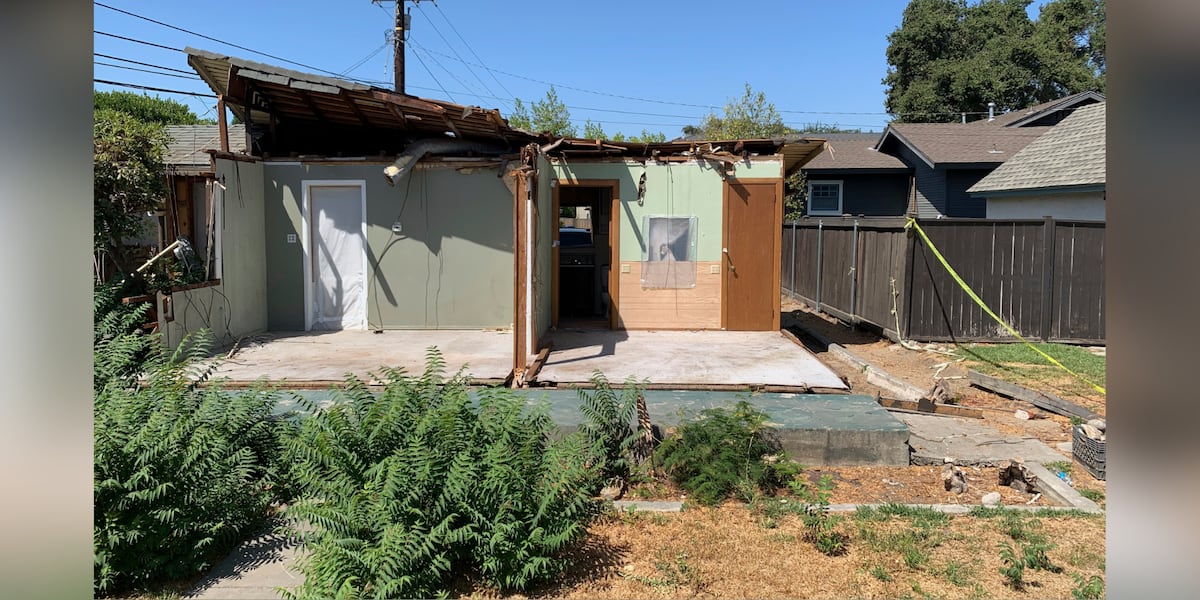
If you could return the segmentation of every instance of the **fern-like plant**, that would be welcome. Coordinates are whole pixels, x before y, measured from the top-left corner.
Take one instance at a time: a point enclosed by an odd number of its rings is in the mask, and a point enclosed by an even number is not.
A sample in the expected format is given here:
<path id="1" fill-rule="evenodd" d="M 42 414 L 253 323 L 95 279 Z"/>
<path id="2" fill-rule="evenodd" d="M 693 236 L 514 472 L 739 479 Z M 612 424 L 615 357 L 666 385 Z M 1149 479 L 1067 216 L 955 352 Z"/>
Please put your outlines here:
<path id="1" fill-rule="evenodd" d="M 599 450 L 594 459 L 604 481 L 626 483 L 630 480 L 633 464 L 631 451 L 638 438 L 638 433 L 634 427 L 637 401 L 642 389 L 634 380 L 628 380 L 618 395 L 601 372 L 595 371 L 591 377 L 593 389 L 579 389 L 580 409 L 584 418 L 579 429 L 589 442 Z"/>
<path id="2" fill-rule="evenodd" d="M 444 591 L 454 575 L 472 574 L 503 590 L 520 590 L 559 573 L 565 565 L 561 553 L 582 535 L 594 508 L 587 491 L 594 485 L 598 472 L 584 464 L 591 451 L 580 434 L 551 442 L 552 425 L 543 406 L 529 412 L 522 398 L 505 389 L 486 389 L 472 398 L 461 372 L 443 380 L 444 361 L 436 349 L 430 349 L 424 374 L 413 377 L 392 369 L 382 369 L 383 390 L 373 393 L 359 378 L 348 375 L 333 404 L 324 409 L 307 402 L 305 409 L 311 413 L 285 445 L 299 499 L 285 511 L 290 533 L 301 540 L 305 552 L 300 564 L 305 584 L 286 594 L 294 598 L 360 597 L 365 598 L 429 597 Z"/>
<path id="3" fill-rule="evenodd" d="M 789 461 L 771 461 L 767 457 L 779 457 L 780 444 L 772 429 L 766 424 L 767 416 L 744 400 L 740 400 L 731 408 L 711 408 L 701 411 L 699 419 L 686 421 L 679 426 L 675 435 L 667 438 L 658 450 L 663 467 L 679 486 L 687 491 L 700 503 L 712 505 L 723 500 L 739 488 L 739 482 L 747 481 L 763 490 L 773 491 L 782 485 L 791 471 L 785 471 Z"/>
<path id="4" fill-rule="evenodd" d="M 276 402 L 274 394 L 259 388 L 235 394 L 201 385 L 209 372 L 194 366 L 210 339 L 206 331 L 174 353 L 167 353 L 157 344 L 144 348 L 147 357 L 136 367 L 130 366 L 130 348 L 141 348 L 140 341 L 117 335 L 97 347 L 97 369 L 123 365 L 109 373 L 94 402 L 94 589 L 102 594 L 195 574 L 264 523 L 273 498 L 270 492 L 280 424 L 270 417 Z"/>

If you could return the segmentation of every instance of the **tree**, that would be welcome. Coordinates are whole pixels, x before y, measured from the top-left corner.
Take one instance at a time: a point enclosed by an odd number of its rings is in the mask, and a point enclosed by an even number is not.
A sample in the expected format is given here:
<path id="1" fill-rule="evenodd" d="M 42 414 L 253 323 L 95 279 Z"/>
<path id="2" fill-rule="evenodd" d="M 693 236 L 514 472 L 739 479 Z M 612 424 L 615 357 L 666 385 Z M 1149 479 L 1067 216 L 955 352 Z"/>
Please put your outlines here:
<path id="1" fill-rule="evenodd" d="M 960 113 L 972 113 L 975 118 L 986 112 L 989 102 L 995 102 L 998 112 L 1010 111 L 1085 90 L 1104 88 L 1104 0 L 1053 0 L 1042 7 L 1039 21 L 1030 21 L 1026 9 L 1032 0 L 983 0 L 969 5 L 966 0 L 912 0 L 904 11 L 901 26 L 888 36 L 887 60 L 889 67 L 883 82 L 887 87 L 886 110 L 906 122 L 958 120 Z"/>
<path id="2" fill-rule="evenodd" d="M 122 91 L 113 91 L 109 92 L 94 92 L 94 110 L 109 109 L 125 113 L 142 122 L 169 125 L 216 124 L 214 119 L 202 119 L 194 113 L 185 105 L 174 100 Z"/>
<path id="3" fill-rule="evenodd" d="M 543 100 L 534 101 L 529 108 L 518 98 L 514 102 L 514 109 L 509 118 L 510 125 L 517 128 L 535 132 L 542 132 L 561 137 L 576 137 L 576 129 L 571 122 L 569 110 L 559 99 L 554 87 L 550 86 Z"/>
<path id="4" fill-rule="evenodd" d="M 746 82 L 744 93 L 741 98 L 735 99 L 731 98 L 727 103 L 721 116 L 710 112 L 699 126 L 686 126 L 682 129 L 685 135 L 696 136 L 712 140 L 771 138 L 780 137 L 793 131 L 784 124 L 774 104 L 767 101 L 764 91 L 754 92 L 750 84 Z"/>
<path id="5" fill-rule="evenodd" d="M 666 142 L 666 135 L 661 132 L 650 132 L 643 128 L 641 135 L 627 136 L 620 132 L 614 133 L 611 137 L 606 134 L 601 123 L 593 122 L 589 119 L 585 123 L 583 138 L 588 139 L 592 139 L 607 140 L 619 142 L 646 143 Z"/>
<path id="6" fill-rule="evenodd" d="M 94 110 L 94 251 L 112 260 L 119 273 L 127 274 L 131 272 L 129 255 L 124 241 L 140 234 L 145 222 L 142 215 L 158 208 L 165 193 L 165 168 L 163 162 L 167 141 L 167 135 L 163 126 L 155 122 L 143 122 L 124 112 L 106 108 Z"/>

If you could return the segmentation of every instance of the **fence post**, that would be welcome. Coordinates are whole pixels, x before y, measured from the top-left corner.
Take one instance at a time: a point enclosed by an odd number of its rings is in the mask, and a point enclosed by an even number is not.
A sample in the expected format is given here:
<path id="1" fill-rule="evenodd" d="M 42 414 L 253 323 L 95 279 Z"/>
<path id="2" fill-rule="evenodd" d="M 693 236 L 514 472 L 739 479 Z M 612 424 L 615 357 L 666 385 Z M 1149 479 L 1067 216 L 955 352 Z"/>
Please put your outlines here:
<path id="1" fill-rule="evenodd" d="M 1051 216 L 1045 216 L 1043 228 L 1043 255 L 1042 282 L 1043 289 L 1041 335 L 1043 341 L 1049 342 L 1053 327 L 1053 300 L 1055 237 L 1055 219 Z"/>
<path id="2" fill-rule="evenodd" d="M 820 312 L 821 296 L 821 290 L 822 270 L 823 262 L 822 258 L 823 250 L 823 220 L 818 220 L 817 258 L 816 273 L 815 307 L 816 311 Z"/>
<path id="3" fill-rule="evenodd" d="M 902 229 L 906 237 L 904 245 L 904 259 L 901 276 L 904 294 L 896 308 L 900 313 L 897 317 L 897 328 L 903 327 L 904 332 L 896 331 L 897 335 L 903 339 L 913 339 L 912 312 L 914 281 L 916 274 L 915 264 L 916 232 L 910 229 Z"/>
<path id="4" fill-rule="evenodd" d="M 797 222 L 792 220 L 791 250 L 790 269 L 790 280 L 789 291 L 791 299 L 795 300 L 795 291 L 796 287 L 795 282 L 796 260 L 797 251 L 796 248 L 796 244 Z"/>
<path id="5" fill-rule="evenodd" d="M 849 311 L 851 324 L 857 324 L 857 319 L 856 315 L 857 311 L 856 293 L 858 245 L 859 236 L 858 223 L 856 218 L 853 223 L 852 250 L 851 266 L 849 275 L 851 276 L 850 307 Z"/>

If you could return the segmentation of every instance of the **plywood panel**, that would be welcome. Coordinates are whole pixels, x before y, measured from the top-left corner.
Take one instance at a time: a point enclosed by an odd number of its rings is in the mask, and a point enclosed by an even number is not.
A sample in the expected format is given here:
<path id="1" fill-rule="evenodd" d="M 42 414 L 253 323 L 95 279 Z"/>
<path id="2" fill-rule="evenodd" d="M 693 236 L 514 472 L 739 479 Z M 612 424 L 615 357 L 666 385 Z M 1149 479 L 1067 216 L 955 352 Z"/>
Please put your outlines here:
<path id="1" fill-rule="evenodd" d="M 630 273 L 619 272 L 619 292 L 621 300 L 618 318 L 620 327 L 627 329 L 721 329 L 721 279 L 720 262 L 696 262 L 696 287 L 680 289 L 643 289 L 641 282 L 641 262 L 623 262 L 619 265 L 629 265 Z M 712 266 L 718 267 L 717 273 L 710 273 Z"/>

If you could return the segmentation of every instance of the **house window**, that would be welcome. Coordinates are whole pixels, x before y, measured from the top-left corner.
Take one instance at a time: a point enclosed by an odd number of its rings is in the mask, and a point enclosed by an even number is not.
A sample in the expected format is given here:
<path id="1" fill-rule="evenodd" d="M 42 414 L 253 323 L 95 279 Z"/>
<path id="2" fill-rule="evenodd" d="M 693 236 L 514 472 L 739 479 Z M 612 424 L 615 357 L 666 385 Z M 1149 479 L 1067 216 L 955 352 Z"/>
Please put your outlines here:
<path id="1" fill-rule="evenodd" d="M 807 215 L 843 215 L 842 204 L 842 180 L 814 180 L 808 182 Z"/>

